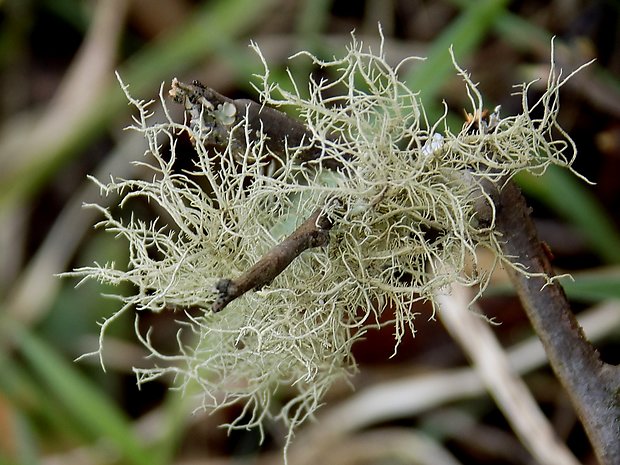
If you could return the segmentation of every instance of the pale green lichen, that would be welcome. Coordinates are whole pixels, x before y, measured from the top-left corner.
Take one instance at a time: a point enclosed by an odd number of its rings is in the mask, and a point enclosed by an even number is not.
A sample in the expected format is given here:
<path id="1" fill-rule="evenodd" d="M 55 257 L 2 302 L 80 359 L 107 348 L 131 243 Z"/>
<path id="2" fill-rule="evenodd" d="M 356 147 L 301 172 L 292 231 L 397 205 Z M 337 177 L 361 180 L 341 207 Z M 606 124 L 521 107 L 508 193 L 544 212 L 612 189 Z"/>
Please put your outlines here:
<path id="1" fill-rule="evenodd" d="M 267 63 L 258 89 L 263 104 L 294 109 L 314 137 L 309 143 L 322 148 L 323 159 L 330 158 L 343 166 L 339 172 L 322 169 L 318 161 L 297 165 L 294 160 L 300 148 L 290 147 L 285 155 L 268 152 L 264 134 L 253 132 L 243 119 L 231 130 L 229 146 L 216 155 L 207 145 L 208 135 L 202 128 L 173 121 L 168 112 L 165 123 L 151 124 L 149 103 L 126 96 L 139 111 L 132 129 L 142 132 L 148 142 L 146 166 L 154 173 L 150 180 L 113 180 L 99 184 L 103 193 L 121 195 L 121 209 L 132 199 L 145 199 L 162 212 L 158 220 L 146 223 L 135 217 L 122 221 L 105 208 L 101 226 L 129 241 L 129 264 L 121 270 L 110 264 L 79 269 L 73 274 L 114 284 L 131 283 L 136 293 L 121 298 L 125 306 L 103 325 L 102 334 L 114 318 L 128 309 L 159 311 L 169 308 L 203 308 L 179 326 L 179 353 L 163 355 L 151 342 L 148 334 L 139 336 L 154 358 L 153 368 L 135 370 L 141 383 L 171 373 L 180 387 L 197 382 L 202 388 L 204 407 L 218 407 L 243 402 L 243 413 L 230 427 L 261 427 L 266 417 L 282 419 L 291 430 L 316 410 L 332 382 L 356 370 L 350 346 L 378 323 L 395 325 L 395 346 L 414 324 L 413 303 L 428 299 L 454 281 L 484 289 L 490 271 L 477 269 L 477 250 L 485 247 L 502 260 L 493 223 L 478 223 L 476 205 L 492 202 L 478 184 L 482 181 L 500 182 L 522 170 L 541 174 L 549 164 L 571 167 L 576 147 L 557 125 L 558 89 L 565 82 L 552 66 L 545 94 L 530 107 L 527 98 L 528 84 L 521 88 L 523 113 L 501 119 L 496 111 L 488 121 L 453 133 L 442 118 L 430 126 L 417 95 L 399 79 L 399 67 L 389 67 L 381 50 L 373 54 L 354 39 L 345 57 L 324 62 L 304 52 L 330 78 L 305 82 L 309 97 L 298 91 L 289 92 L 270 81 Z M 209 310 L 217 294 L 214 287 L 219 278 L 239 276 L 321 205 L 337 218 L 327 247 L 306 251 L 267 287 L 235 300 L 217 315 Z M 187 132 L 196 145 L 192 172 L 175 171 L 175 142 L 180 132 Z M 471 101 L 473 115 L 482 113 L 482 97 L 466 73 L 458 68 Z M 288 402 L 281 405 L 280 387 L 292 388 Z M 231 124 L 235 115 L 223 107 L 218 114 Z M 390 305 L 395 320 L 386 322 L 382 312 Z M 242 154 L 238 150 L 238 139 L 245 139 Z M 534 108 L 543 112 L 541 118 L 531 116 Z M 553 131 L 564 137 L 554 140 Z"/>

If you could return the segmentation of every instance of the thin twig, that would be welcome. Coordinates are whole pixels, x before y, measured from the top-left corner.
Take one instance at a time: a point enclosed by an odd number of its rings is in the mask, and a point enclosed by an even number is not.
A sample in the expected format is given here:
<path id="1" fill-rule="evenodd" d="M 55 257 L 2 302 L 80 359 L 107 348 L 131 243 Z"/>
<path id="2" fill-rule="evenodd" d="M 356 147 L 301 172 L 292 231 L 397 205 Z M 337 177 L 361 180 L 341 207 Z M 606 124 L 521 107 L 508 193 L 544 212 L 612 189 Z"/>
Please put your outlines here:
<path id="1" fill-rule="evenodd" d="M 230 131 L 241 122 L 247 123 L 251 132 L 266 134 L 266 145 L 271 152 L 282 158 L 287 158 L 287 149 L 292 149 L 299 164 L 319 160 L 322 167 L 334 170 L 342 168 L 342 164 L 337 160 L 324 156 L 323 150 L 315 142 L 312 132 L 301 122 L 278 110 L 248 99 L 231 99 L 202 84 L 196 80 L 189 84 L 174 79 L 169 93 L 175 102 L 181 103 L 192 117 L 191 124 L 202 127 L 205 131 L 206 144 L 222 147 L 230 143 Z M 244 132 L 240 132 L 238 137 L 233 137 L 233 141 L 239 151 L 243 150 L 246 144 Z M 224 111 L 229 117 L 229 121 L 222 121 L 212 117 L 215 111 Z M 223 109 L 227 104 L 229 109 Z"/>
<path id="2" fill-rule="evenodd" d="M 602 362 L 597 352 L 586 338 L 570 308 L 566 295 L 557 281 L 550 283 L 542 276 L 528 276 L 508 266 L 509 275 L 517 291 L 531 324 L 541 340 L 554 371 L 567 392 L 592 444 L 601 465 L 616 465 L 620 463 L 620 368 Z M 509 181 L 498 195 L 497 202 L 496 229 L 503 234 L 501 243 L 504 254 L 514 258 L 514 262 L 524 266 L 529 273 L 553 276 L 553 269 L 539 240 L 523 196 L 516 185 Z"/>
<path id="3" fill-rule="evenodd" d="M 337 169 L 342 166 L 338 161 L 322 157 L 322 151 L 312 144 L 312 134 L 304 124 L 280 111 L 249 100 L 233 100 L 196 81 L 191 84 L 184 83 L 174 79 L 169 94 L 176 102 L 183 104 L 191 118 L 190 124 L 204 130 L 205 140 L 200 142 L 218 146 L 234 143 L 240 151 L 246 142 L 244 137 L 231 137 L 231 131 L 241 122 L 248 124 L 250 131 L 264 133 L 266 137 L 267 148 L 279 157 L 286 158 L 288 148 L 305 147 L 295 152 L 299 163 L 319 160 L 321 165 L 329 169 Z M 326 245 L 329 238 L 328 233 L 333 224 L 326 214 L 322 213 L 323 209 L 319 208 L 287 238 L 268 252 L 249 270 L 235 280 L 221 278 L 215 286 L 219 294 L 212 306 L 213 312 L 219 312 L 232 301 L 253 289 L 259 289 L 268 284 L 277 276 L 298 256 L 306 249 Z"/>
<path id="4" fill-rule="evenodd" d="M 253 289 L 259 289 L 268 284 L 276 277 L 297 257 L 308 248 L 318 247 L 326 245 L 329 239 L 329 231 L 334 224 L 320 207 L 289 236 L 269 251 L 251 268 L 235 280 L 227 279 L 220 279 L 215 288 L 219 293 L 212 307 L 213 312 L 219 312 L 232 301 Z"/>

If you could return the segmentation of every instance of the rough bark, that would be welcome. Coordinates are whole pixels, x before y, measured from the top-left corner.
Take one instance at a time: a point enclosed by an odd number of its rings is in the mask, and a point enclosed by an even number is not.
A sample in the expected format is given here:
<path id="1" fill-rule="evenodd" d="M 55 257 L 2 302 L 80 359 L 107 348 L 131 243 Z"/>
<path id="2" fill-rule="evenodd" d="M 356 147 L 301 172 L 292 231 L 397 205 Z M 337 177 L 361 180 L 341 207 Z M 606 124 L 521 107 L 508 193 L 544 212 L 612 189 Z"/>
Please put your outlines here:
<path id="1" fill-rule="evenodd" d="M 566 390 L 591 442 L 601 465 L 620 465 L 620 368 L 602 362 L 598 353 L 585 337 L 583 332 L 570 308 L 566 295 L 557 280 L 549 284 L 544 277 L 529 277 L 510 267 L 506 267 L 533 328 L 543 343 L 552 368 Z M 529 273 L 544 273 L 548 276 L 553 276 L 553 269 L 539 239 L 524 198 L 516 185 L 509 181 L 498 195 L 496 203 L 497 210 L 496 227 L 503 235 L 501 240 L 503 252 L 515 263 L 522 264 Z"/>

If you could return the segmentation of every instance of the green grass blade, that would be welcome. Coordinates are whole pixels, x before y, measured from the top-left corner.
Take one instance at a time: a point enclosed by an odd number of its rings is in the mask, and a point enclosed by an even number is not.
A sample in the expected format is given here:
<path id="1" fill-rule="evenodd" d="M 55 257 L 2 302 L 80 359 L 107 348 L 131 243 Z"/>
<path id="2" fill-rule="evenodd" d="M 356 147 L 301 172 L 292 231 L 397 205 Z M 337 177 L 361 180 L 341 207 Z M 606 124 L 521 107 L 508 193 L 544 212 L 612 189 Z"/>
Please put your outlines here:
<path id="1" fill-rule="evenodd" d="M 171 80 L 170 73 L 181 73 L 197 62 L 210 54 L 218 51 L 221 46 L 228 43 L 261 19 L 274 0 L 222 0 L 208 3 L 209 7 L 198 11 L 190 23 L 186 23 L 172 36 L 164 38 L 132 58 L 121 68 L 120 72 L 125 82 L 130 84 L 136 92 L 150 88 L 155 84 L 165 80 Z"/>
<path id="2" fill-rule="evenodd" d="M 61 407 L 49 394 L 24 366 L 7 353 L 0 353 L 0 390 L 0 394 L 16 409 L 22 414 L 36 417 L 36 421 L 43 421 L 50 426 L 58 437 L 83 437 L 79 428 L 75 427 L 75 423 L 70 421 Z"/>
<path id="3" fill-rule="evenodd" d="M 48 396 L 53 396 L 86 432 L 94 438 L 103 438 L 114 446 L 122 457 L 124 463 L 136 465 L 151 465 L 154 461 L 154 457 L 142 447 L 133 432 L 129 421 L 117 407 L 101 393 L 99 389 L 85 378 L 74 368 L 60 357 L 53 349 L 24 329 L 18 328 L 13 331 L 14 341 L 23 356 L 32 370 L 39 378 L 48 391 Z"/>
<path id="4" fill-rule="evenodd" d="M 593 250 L 608 263 L 620 263 L 620 235 L 596 200 L 574 176 L 564 170 L 552 167 L 542 178 L 524 174 L 518 176 L 517 181 L 527 194 L 536 198 L 570 221 L 584 234 Z M 550 33 L 507 11 L 501 11 L 493 25 L 499 34 L 516 47 L 530 50 L 550 47 L 552 37 Z M 620 89 L 620 83 L 605 70 L 594 64 L 596 74 L 615 89 Z M 468 0 L 452 0 L 452 2 L 464 8 L 472 8 L 480 2 Z"/>
<path id="5" fill-rule="evenodd" d="M 594 271 L 582 273 L 581 272 L 574 275 L 560 278 L 560 283 L 571 301 L 574 301 L 592 304 L 607 300 L 616 300 L 620 299 L 620 269 L 616 268 L 610 269 L 597 269 Z M 486 291 L 486 296 L 502 296 L 515 294 L 514 288 L 508 283 L 503 284 L 494 285 Z"/>
<path id="6" fill-rule="evenodd" d="M 551 166 L 543 177 L 538 177 L 527 174 L 520 174 L 516 179 L 523 191 L 548 206 L 575 226 L 587 240 L 591 248 L 604 260 L 609 263 L 620 263 L 620 235 L 611 222 L 606 213 L 592 194 L 588 192 L 580 180 L 567 170 Z"/>
<path id="7" fill-rule="evenodd" d="M 484 0 L 470 3 L 466 6 L 460 16 L 433 41 L 427 55 L 427 59 L 408 74 L 405 79 L 410 89 L 422 91 L 422 99 L 430 104 L 435 98 L 441 87 L 449 77 L 455 75 L 455 70 L 449 52 L 451 46 L 458 60 L 470 53 L 476 48 L 502 12 L 508 2 L 504 0 Z"/>
<path id="8" fill-rule="evenodd" d="M 617 269 L 612 271 L 608 271 L 585 273 L 581 273 L 574 277 L 574 281 L 569 278 L 562 279 L 561 283 L 566 293 L 570 299 L 583 302 L 596 302 L 613 299 L 620 299 L 620 270 Z"/>
<path id="9" fill-rule="evenodd" d="M 162 81 L 167 80 L 184 71 L 210 54 L 218 52 L 222 44 L 230 41 L 261 19 L 274 0 L 220 0 L 207 3 L 205 7 L 198 9 L 191 19 L 180 27 L 175 32 L 148 46 L 127 61 L 120 69 L 120 74 L 138 98 L 142 98 L 140 93 L 148 92 L 150 97 L 156 97 L 152 93 Z M 78 153 L 88 142 L 101 133 L 114 117 L 122 113 L 127 104 L 126 99 L 114 78 L 110 85 L 88 114 L 84 115 L 79 125 L 58 143 L 46 148 L 46 152 L 22 157 L 33 161 L 15 169 L 11 175 L 2 179 L 2 187 L 0 191 L 0 208 L 5 204 L 14 204 L 39 189 L 64 161 Z"/>

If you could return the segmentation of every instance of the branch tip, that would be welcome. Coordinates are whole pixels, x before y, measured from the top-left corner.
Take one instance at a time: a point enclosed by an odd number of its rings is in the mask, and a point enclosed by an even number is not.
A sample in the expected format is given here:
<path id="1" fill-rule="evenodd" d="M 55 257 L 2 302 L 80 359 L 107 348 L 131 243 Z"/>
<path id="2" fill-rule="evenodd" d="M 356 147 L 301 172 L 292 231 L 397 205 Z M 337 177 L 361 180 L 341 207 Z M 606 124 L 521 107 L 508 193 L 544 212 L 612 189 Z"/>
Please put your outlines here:
<path id="1" fill-rule="evenodd" d="M 268 251 L 255 265 L 235 280 L 223 278 L 216 283 L 215 290 L 219 293 L 212 306 L 212 311 L 216 313 L 224 309 L 229 303 L 251 290 L 257 290 L 269 284 L 291 264 L 294 259 L 307 249 L 325 246 L 329 241 L 329 232 L 334 224 L 327 214 L 323 212 L 323 208 L 319 208 L 291 234 L 281 242 Z"/>

